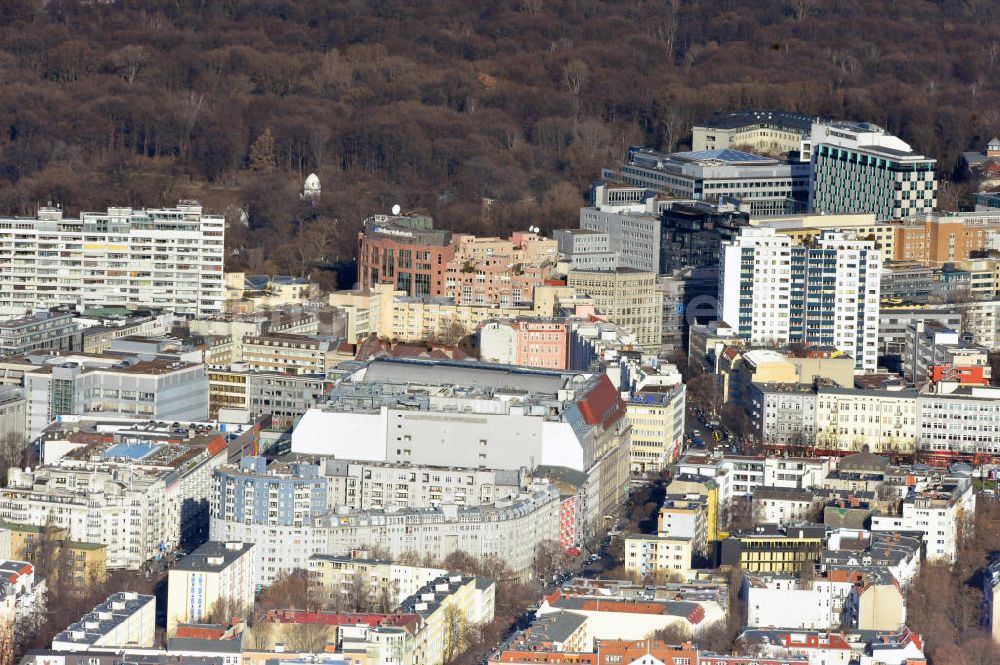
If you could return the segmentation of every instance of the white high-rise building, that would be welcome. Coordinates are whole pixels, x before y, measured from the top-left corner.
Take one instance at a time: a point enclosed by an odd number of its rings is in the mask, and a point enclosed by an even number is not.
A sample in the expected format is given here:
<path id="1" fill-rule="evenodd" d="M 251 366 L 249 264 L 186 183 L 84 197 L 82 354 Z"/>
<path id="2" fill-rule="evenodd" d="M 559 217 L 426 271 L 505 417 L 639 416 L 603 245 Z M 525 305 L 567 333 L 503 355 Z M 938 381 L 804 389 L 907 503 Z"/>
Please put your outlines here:
<path id="1" fill-rule="evenodd" d="M 882 258 L 873 241 L 857 239 L 854 234 L 826 231 L 809 245 L 796 244 L 772 228 L 750 228 L 742 229 L 740 237 L 723 244 L 719 288 L 721 318 L 734 328 L 740 337 L 754 344 L 766 345 L 796 343 L 833 347 L 855 358 L 857 369 L 868 371 L 876 369 L 880 281 Z"/>
<path id="2" fill-rule="evenodd" d="M 110 208 L 105 212 L 83 212 L 80 218 L 64 218 L 60 208 L 42 207 L 35 218 L 0 218 L 0 314 L 18 314 L 30 309 L 68 305 L 80 307 L 158 307 L 181 315 L 208 315 L 222 313 L 225 296 L 223 273 L 225 218 L 203 214 L 200 204 L 184 200 L 175 208 L 136 210 L 129 208 Z"/>
<path id="3" fill-rule="evenodd" d="M 722 320 L 735 328 L 738 335 L 757 344 L 786 343 L 789 337 L 790 320 L 789 301 L 791 290 L 791 238 L 768 228 L 744 228 L 738 238 L 722 245 L 719 278 L 720 315 Z"/>

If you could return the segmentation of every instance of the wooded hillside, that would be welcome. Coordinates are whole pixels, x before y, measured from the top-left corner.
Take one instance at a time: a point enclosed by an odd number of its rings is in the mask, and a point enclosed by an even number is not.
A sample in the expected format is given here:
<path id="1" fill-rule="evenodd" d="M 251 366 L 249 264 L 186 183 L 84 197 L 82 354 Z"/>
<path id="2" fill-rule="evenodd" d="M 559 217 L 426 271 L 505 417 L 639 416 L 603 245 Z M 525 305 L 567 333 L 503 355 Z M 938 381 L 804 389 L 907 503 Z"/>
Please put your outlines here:
<path id="1" fill-rule="evenodd" d="M 1000 133 L 1000 5 L 990 0 L 881 0 L 442 0 L 437 2 L 274 0 L 125 0 L 118 2 L 5 0 L 0 12 L 0 213 L 29 213 L 49 199 L 74 212 L 114 204 L 159 205 L 194 196 L 212 209 L 247 210 L 250 227 L 232 226 L 232 267 L 299 274 L 316 262 L 351 258 L 360 219 L 396 204 L 430 211 L 444 227 L 495 234 L 534 223 L 545 229 L 576 224 L 583 193 L 603 165 L 617 161 L 631 142 L 669 149 L 689 141 L 689 125 L 719 109 L 780 108 L 879 123 L 940 160 L 942 174 L 948 174 L 958 154 Z M 322 179 L 324 195 L 316 208 L 298 202 L 302 178 L 314 170 Z"/>

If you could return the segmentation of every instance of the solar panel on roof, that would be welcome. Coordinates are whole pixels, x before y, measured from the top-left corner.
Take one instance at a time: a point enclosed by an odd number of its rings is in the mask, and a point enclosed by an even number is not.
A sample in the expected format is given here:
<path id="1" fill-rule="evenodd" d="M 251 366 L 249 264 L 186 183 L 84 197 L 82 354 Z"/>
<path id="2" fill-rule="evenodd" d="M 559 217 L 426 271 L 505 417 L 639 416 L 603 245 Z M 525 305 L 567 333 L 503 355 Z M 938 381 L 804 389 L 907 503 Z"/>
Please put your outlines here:
<path id="1" fill-rule="evenodd" d="M 733 162 L 773 161 L 772 158 L 732 149 L 726 148 L 721 149 L 694 151 L 675 153 L 675 156 L 697 161 L 706 160 L 713 160 Z"/>

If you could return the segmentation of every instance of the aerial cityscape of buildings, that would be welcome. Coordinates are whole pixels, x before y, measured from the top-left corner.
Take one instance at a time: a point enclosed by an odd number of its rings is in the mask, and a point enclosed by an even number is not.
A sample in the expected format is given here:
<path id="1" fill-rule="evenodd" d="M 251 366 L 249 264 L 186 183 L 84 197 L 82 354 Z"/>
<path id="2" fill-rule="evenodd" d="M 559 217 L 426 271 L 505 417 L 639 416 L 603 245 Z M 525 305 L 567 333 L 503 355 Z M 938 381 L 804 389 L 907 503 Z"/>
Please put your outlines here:
<path id="1" fill-rule="evenodd" d="M 780 111 L 749 110 L 719 115 L 692 127 L 692 150 L 667 153 L 635 145 L 594 184 L 574 228 L 528 229 L 493 238 L 438 227 L 429 215 L 399 208 L 365 218 L 358 234 L 355 288 L 326 292 L 308 277 L 224 272 L 227 220 L 190 200 L 155 210 L 115 207 L 71 217 L 58 207 L 41 205 L 33 217 L 0 217 L 0 438 L 5 476 L 0 484 L 0 630 L 19 631 L 71 595 L 90 607 L 54 630 L 47 649 L 22 653 L 24 663 L 443 665 L 453 662 L 597 665 L 896 665 L 925 663 L 923 635 L 911 630 L 912 597 L 925 567 L 958 565 L 1000 488 L 1000 388 L 993 370 L 1000 347 L 1000 206 L 994 193 L 979 193 L 976 211 L 938 211 L 938 164 L 879 126 Z M 975 576 L 984 636 L 1000 643 L 1000 559 L 991 551 Z M 1000 157 L 1000 140 L 966 156 L 967 168 L 988 172 Z M 308 176 L 302 201 L 319 200 L 319 178 Z"/>

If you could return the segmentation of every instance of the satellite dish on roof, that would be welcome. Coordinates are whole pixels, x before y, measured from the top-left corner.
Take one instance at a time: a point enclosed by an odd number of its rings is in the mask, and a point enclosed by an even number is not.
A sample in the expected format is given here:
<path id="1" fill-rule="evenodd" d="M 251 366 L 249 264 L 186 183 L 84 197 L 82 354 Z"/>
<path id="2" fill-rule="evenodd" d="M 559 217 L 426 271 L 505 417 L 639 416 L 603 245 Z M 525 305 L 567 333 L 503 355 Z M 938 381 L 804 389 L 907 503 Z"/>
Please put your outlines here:
<path id="1" fill-rule="evenodd" d="M 398 216 L 400 214 L 401 210 L 401 206 L 398 204 L 394 204 L 392 207 L 391 211 L 394 216 Z"/>

